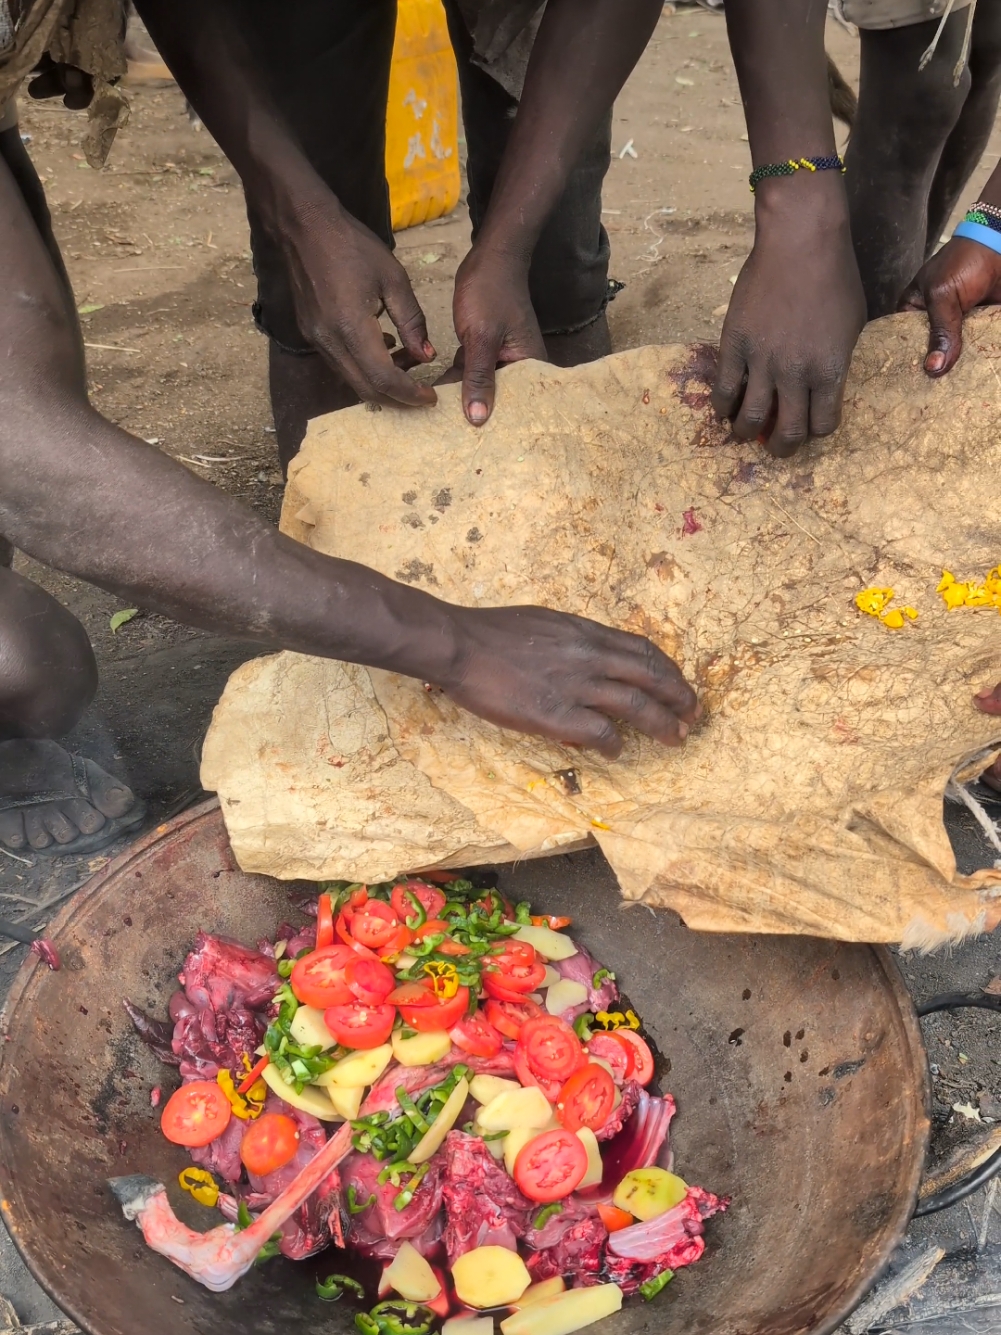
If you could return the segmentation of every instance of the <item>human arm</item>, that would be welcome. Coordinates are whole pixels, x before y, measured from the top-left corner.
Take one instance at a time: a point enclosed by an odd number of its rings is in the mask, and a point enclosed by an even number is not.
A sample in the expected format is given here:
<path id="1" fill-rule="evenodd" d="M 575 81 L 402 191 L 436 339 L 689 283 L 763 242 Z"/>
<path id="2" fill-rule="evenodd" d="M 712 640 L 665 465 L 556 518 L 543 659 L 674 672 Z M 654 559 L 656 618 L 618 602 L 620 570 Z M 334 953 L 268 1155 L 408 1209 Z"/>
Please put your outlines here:
<path id="1" fill-rule="evenodd" d="M 829 435 L 839 424 L 843 389 L 855 343 L 866 319 L 865 300 L 851 242 L 847 200 L 840 172 L 801 170 L 790 176 L 761 181 L 755 193 L 755 237 L 753 249 L 737 280 L 722 331 L 713 405 L 720 416 L 732 419 L 734 434 L 745 440 L 766 436 L 769 451 L 787 457 L 809 437 Z M 831 155 L 836 151 L 828 94 L 824 34 L 827 6 L 815 0 L 727 0 L 726 21 L 743 102 L 753 163 L 757 165 Z"/>
<path id="2" fill-rule="evenodd" d="M 6 165 L 0 157 L 0 254 L 4 254 L 4 278 L 0 288 L 0 534 L 37 559 L 188 624 L 299 652 L 382 667 L 440 685 L 456 702 L 496 723 L 617 754 L 621 741 L 612 718 L 630 722 L 669 745 L 681 741 L 697 710 L 695 696 L 671 661 L 645 639 L 540 608 L 478 609 L 456 607 L 350 561 L 328 558 L 288 539 L 243 506 L 163 454 L 103 419 L 87 402 L 81 341 L 61 282 Z"/>
<path id="3" fill-rule="evenodd" d="M 463 404 L 468 420 L 476 426 L 487 420 L 494 406 L 496 365 L 546 355 L 542 335 L 529 298 L 528 275 L 533 252 L 543 227 L 565 188 L 571 170 L 642 53 L 663 9 L 662 0 L 548 0 L 532 51 L 520 103 L 479 236 L 457 272 L 453 312 L 463 358 Z"/>
<path id="4" fill-rule="evenodd" d="M 927 310 L 929 323 L 929 345 L 923 368 L 929 376 L 938 377 L 949 373 L 961 354 L 963 322 L 967 313 L 978 305 L 1001 303 L 1001 254 L 973 239 L 955 236 L 923 265 L 901 298 L 900 308 L 904 310 Z M 980 195 L 981 202 L 1001 208 L 1001 164 L 995 170 Z"/>
<path id="5" fill-rule="evenodd" d="M 282 250 L 292 283 L 298 324 L 306 339 L 341 373 L 362 400 L 422 405 L 435 402 L 434 390 L 411 379 L 393 362 L 384 341 L 377 315 L 385 308 L 412 363 L 425 363 L 434 359 L 423 313 L 404 269 L 381 239 L 345 210 L 315 170 L 282 119 L 268 91 L 268 71 L 259 68 L 242 32 L 239 0 L 140 0 L 137 8 L 159 50 L 190 101 L 236 169 L 263 225 Z"/>

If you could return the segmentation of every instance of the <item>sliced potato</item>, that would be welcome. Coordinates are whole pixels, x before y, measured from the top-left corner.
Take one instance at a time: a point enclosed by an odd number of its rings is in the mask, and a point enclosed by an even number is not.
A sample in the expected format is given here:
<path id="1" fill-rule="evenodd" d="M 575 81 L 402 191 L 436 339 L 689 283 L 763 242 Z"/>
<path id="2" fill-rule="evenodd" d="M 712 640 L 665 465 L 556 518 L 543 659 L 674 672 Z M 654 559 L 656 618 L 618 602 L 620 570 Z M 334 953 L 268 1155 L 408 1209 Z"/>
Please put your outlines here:
<path id="1" fill-rule="evenodd" d="M 616 1207 L 627 1211 L 643 1222 L 653 1219 L 680 1204 L 687 1194 L 687 1184 L 678 1176 L 658 1167 L 649 1167 L 635 1170 L 626 1174 L 613 1194 L 613 1203 Z"/>
<path id="2" fill-rule="evenodd" d="M 583 984 L 574 980 L 562 979 L 557 983 L 553 984 L 548 990 L 546 997 L 546 1008 L 549 1014 L 558 1016 L 575 1006 L 587 1001 L 589 993 L 587 987 Z"/>
<path id="3" fill-rule="evenodd" d="M 469 1307 L 481 1309 L 503 1306 L 516 1302 L 530 1286 L 531 1278 L 523 1260 L 516 1252 L 497 1246 L 485 1246 L 473 1250 L 458 1258 L 452 1266 L 452 1275 L 457 1297 Z"/>
<path id="4" fill-rule="evenodd" d="M 297 1093 L 294 1087 L 285 1083 L 277 1069 L 272 1063 L 264 1068 L 263 1077 L 268 1086 L 282 1099 L 291 1106 L 324 1121 L 342 1121 L 342 1117 L 335 1109 L 325 1091 L 312 1085 L 305 1085 L 301 1093 Z"/>
<path id="5" fill-rule="evenodd" d="M 577 948 L 569 937 L 546 926 L 524 925 L 514 934 L 514 938 L 530 943 L 543 959 L 549 961 L 557 961 L 569 958 L 577 954 Z"/>
<path id="6" fill-rule="evenodd" d="M 451 1040 L 446 1032 L 429 1033 L 419 1033 L 410 1037 L 403 1037 L 402 1031 L 398 1030 L 392 1034 L 392 1049 L 394 1055 L 402 1066 L 415 1067 L 432 1065 L 447 1056 L 452 1046 Z"/>
<path id="7" fill-rule="evenodd" d="M 491 1075 L 475 1075 L 470 1083 L 470 1091 L 474 1099 L 481 1104 L 488 1104 L 500 1094 L 520 1089 L 521 1085 L 518 1081 L 510 1080 Z"/>
<path id="8" fill-rule="evenodd" d="M 489 1131 L 509 1131 L 519 1128 L 540 1129 L 548 1124 L 554 1110 L 540 1089 L 533 1086 L 503 1092 L 480 1109 L 477 1120 L 482 1127 Z"/>
<path id="9" fill-rule="evenodd" d="M 409 1156 L 409 1162 L 419 1165 L 430 1159 L 437 1151 L 461 1114 L 469 1093 L 469 1086 L 466 1078 L 461 1078 L 427 1132 Z"/>
<path id="10" fill-rule="evenodd" d="M 513 1177 L 515 1162 L 521 1150 L 533 1139 L 542 1133 L 540 1129 L 518 1128 L 508 1133 L 502 1143 L 505 1166 L 509 1174 Z"/>
<path id="11" fill-rule="evenodd" d="M 404 1240 L 383 1278 L 403 1298 L 409 1302 L 424 1303 L 434 1299 L 441 1293 L 441 1285 L 429 1263 L 410 1242 Z"/>
<path id="12" fill-rule="evenodd" d="M 586 1127 L 582 1127 L 577 1130 L 576 1134 L 583 1144 L 588 1156 L 588 1169 L 578 1188 L 581 1189 L 600 1184 L 602 1180 L 604 1170 L 599 1143 L 593 1131 Z"/>
<path id="13" fill-rule="evenodd" d="M 603 1068 L 612 1076 L 614 1081 L 615 1073 L 610 1063 L 599 1057 L 588 1054 L 588 1060 L 589 1064 L 595 1064 Z"/>
<path id="14" fill-rule="evenodd" d="M 460 1316 L 448 1319 L 443 1325 L 441 1335 L 493 1335 L 494 1329 L 493 1317 Z"/>
<path id="15" fill-rule="evenodd" d="M 513 1306 L 519 1309 L 537 1301 L 555 1296 L 565 1291 L 566 1285 L 561 1275 L 534 1283 Z"/>
<path id="16" fill-rule="evenodd" d="M 570 1335 L 622 1309 L 623 1292 L 616 1283 L 590 1287 L 570 1290 L 529 1304 L 501 1322 L 501 1332 L 505 1335 Z"/>
<path id="17" fill-rule="evenodd" d="M 416 958 L 404 952 L 397 956 L 394 965 L 395 969 L 401 972 L 411 969 L 418 962 Z"/>
<path id="18" fill-rule="evenodd" d="M 542 986 L 547 989 L 557 984 L 562 981 L 562 975 L 552 965 L 546 964 L 546 975 Z"/>
<path id="19" fill-rule="evenodd" d="M 343 1088 L 333 1085 L 322 1085 L 322 1079 L 316 1082 L 324 1088 L 335 1110 L 346 1120 L 353 1120 L 358 1118 L 365 1093 L 364 1087 Z"/>
<path id="20" fill-rule="evenodd" d="M 393 1048 L 389 1043 L 376 1048 L 353 1052 L 339 1062 L 326 1074 L 325 1083 L 345 1088 L 366 1087 L 374 1083 L 384 1072 L 393 1056 Z"/>
<path id="21" fill-rule="evenodd" d="M 317 1046 L 325 1050 L 336 1046 L 336 1041 L 327 1028 L 323 1018 L 323 1011 L 306 1005 L 300 1005 L 290 1024 L 290 1033 L 295 1042 L 304 1047 Z"/>

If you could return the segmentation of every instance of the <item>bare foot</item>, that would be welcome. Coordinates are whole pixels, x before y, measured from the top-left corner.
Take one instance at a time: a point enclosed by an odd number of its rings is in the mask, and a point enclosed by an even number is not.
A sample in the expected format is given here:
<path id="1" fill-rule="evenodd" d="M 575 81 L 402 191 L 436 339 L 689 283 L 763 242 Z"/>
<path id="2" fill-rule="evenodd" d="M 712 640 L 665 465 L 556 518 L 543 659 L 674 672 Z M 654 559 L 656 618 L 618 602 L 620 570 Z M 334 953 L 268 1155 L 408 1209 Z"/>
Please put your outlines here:
<path id="1" fill-rule="evenodd" d="M 52 740 L 16 739 L 0 743 L 0 845 L 12 851 L 65 852 L 69 853 L 90 851 L 140 823 L 145 811 L 129 788 L 90 760 L 71 755 Z"/>

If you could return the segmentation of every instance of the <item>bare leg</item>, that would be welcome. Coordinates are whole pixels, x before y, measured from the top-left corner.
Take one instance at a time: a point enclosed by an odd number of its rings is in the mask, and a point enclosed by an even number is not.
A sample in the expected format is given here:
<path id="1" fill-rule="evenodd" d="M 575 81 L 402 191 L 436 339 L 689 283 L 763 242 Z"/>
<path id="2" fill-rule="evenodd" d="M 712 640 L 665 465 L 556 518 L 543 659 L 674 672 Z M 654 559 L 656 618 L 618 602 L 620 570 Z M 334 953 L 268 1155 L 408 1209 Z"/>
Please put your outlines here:
<path id="1" fill-rule="evenodd" d="M 278 452 L 283 474 L 287 475 L 288 465 L 299 451 L 309 419 L 359 403 L 358 395 L 319 354 L 296 354 L 282 351 L 272 340 L 269 345 L 269 369 L 270 391 Z"/>
<path id="2" fill-rule="evenodd" d="M 977 8 L 974 21 L 970 62 L 971 88 L 958 121 L 946 143 L 932 187 L 929 203 L 927 256 L 933 252 L 972 173 L 982 158 L 993 127 L 1001 97 L 1001 5 L 981 3 Z"/>
<path id="3" fill-rule="evenodd" d="M 97 665 L 84 628 L 65 608 L 34 584 L 0 564 L 0 844 L 9 849 L 45 849 L 99 833 L 111 819 L 124 817 L 136 804 L 130 789 L 91 762 L 74 759 L 51 739 L 68 732 L 91 702 L 97 685 Z M 89 799 L 80 791 L 79 777 L 89 791 Z M 54 795 L 52 800 L 39 800 L 46 792 Z"/>
<path id="4" fill-rule="evenodd" d="M 852 235 L 871 319 L 893 311 L 905 287 L 924 260 L 928 236 L 927 223 L 931 190 L 943 149 L 960 116 L 970 88 L 970 73 L 966 70 L 955 88 L 952 73 L 961 51 L 968 14 L 963 9 L 949 18 L 933 59 L 923 72 L 917 72 L 921 55 L 933 39 L 939 21 L 880 31 L 861 32 L 861 67 L 858 112 L 846 159 Z"/>

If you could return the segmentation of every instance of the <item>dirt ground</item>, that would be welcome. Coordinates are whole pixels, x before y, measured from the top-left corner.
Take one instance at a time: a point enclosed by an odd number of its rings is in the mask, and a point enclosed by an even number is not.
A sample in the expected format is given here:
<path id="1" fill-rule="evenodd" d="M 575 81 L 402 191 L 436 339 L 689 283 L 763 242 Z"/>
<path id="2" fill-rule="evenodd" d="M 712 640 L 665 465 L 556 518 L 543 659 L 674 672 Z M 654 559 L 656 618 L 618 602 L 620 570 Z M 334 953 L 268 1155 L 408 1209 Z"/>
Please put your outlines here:
<path id="1" fill-rule="evenodd" d="M 254 329 L 250 309 L 255 293 L 241 189 L 235 174 L 207 132 L 191 125 L 176 87 L 134 87 L 131 125 L 119 135 L 106 170 L 91 171 L 80 146 L 85 121 L 56 102 L 21 103 L 21 127 L 43 178 L 80 310 L 93 403 L 100 411 L 276 522 L 282 493 L 266 386 L 266 344 Z M 605 222 L 612 240 L 612 276 L 626 285 L 609 310 L 614 347 L 717 339 L 735 277 L 752 244 L 753 215 L 746 179 L 750 164 L 742 112 L 721 18 L 686 6 L 666 15 L 616 107 L 613 159 L 605 193 Z M 18 557 L 18 566 L 65 601 L 86 624 L 102 668 L 102 692 L 71 741 L 131 781 L 161 818 L 197 795 L 197 746 L 229 670 L 257 649 L 195 632 L 143 611 L 113 634 L 108 623 L 121 606 L 115 598 Z M 1001 1076 L 994 1018 L 968 1014 L 958 1022 L 943 1016 L 932 1023 L 936 1121 L 954 1137 L 968 1128 L 952 1105 L 963 1102 L 993 1121 L 1001 1118 Z M 452 216 L 399 234 L 398 250 L 426 312 L 442 370 L 456 348 L 450 317 L 451 280 L 468 244 L 468 222 L 462 204 Z M 0 870 L 0 898 L 28 909 L 37 924 L 104 858 L 39 869 L 5 863 Z M 996 944 L 987 940 L 935 961 L 905 963 L 908 979 L 918 995 L 979 988 L 1001 971 Z M 48 1317 L 51 1311 L 0 1246 L 0 1289 L 15 1296 L 24 1316 Z M 828 47 L 849 80 L 857 80 L 858 43 L 846 30 L 831 24 Z M 954 1241 L 961 1243 L 985 1227 L 961 1206 L 950 1212 Z M 970 200 L 998 160 L 1001 136 L 998 131 L 966 197 Z M 987 1237 L 1001 1242 L 1001 1217 L 991 1230 L 987 1203 Z"/>

